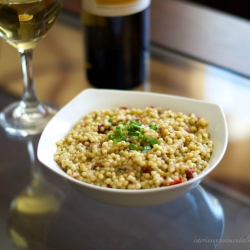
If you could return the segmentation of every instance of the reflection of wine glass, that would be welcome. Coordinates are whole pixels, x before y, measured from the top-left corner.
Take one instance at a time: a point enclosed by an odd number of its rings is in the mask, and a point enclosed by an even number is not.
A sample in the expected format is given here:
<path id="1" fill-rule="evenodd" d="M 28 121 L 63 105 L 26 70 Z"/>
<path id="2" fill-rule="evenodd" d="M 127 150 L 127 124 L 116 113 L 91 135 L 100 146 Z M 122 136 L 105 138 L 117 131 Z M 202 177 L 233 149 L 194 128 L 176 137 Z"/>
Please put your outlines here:
<path id="1" fill-rule="evenodd" d="M 9 232 L 14 243 L 19 247 L 26 249 L 40 249 L 41 245 L 46 241 L 47 232 L 51 218 L 56 212 L 64 198 L 62 192 L 56 188 L 48 184 L 45 180 L 40 168 L 39 163 L 36 159 L 35 156 L 33 144 L 31 140 L 29 140 L 27 145 L 31 161 L 31 170 L 32 176 L 30 184 L 26 188 L 22 190 L 20 194 L 14 198 L 10 205 L 9 226 Z"/>
<path id="2" fill-rule="evenodd" d="M 61 10 L 62 0 L 0 0 L 0 36 L 17 49 L 20 55 L 23 75 L 23 81 L 24 89 L 21 101 L 10 105 L 3 110 L 0 116 L 0 122 L 7 132 L 13 135 L 24 136 L 36 134 L 41 132 L 51 117 L 55 114 L 58 109 L 56 105 L 39 101 L 34 87 L 32 65 L 33 51 L 36 45 L 47 33 L 54 23 Z"/>

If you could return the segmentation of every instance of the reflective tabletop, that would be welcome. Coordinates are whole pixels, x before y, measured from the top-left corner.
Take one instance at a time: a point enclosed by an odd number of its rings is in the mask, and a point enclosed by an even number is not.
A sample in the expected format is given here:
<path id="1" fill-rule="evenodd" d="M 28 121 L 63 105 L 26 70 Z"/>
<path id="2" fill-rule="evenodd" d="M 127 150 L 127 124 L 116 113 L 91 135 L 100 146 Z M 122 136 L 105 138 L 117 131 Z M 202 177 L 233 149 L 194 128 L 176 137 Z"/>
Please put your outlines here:
<path id="1" fill-rule="evenodd" d="M 36 250 L 43 249 L 78 250 L 120 249 L 146 250 L 169 249 L 237 249 L 242 250 L 250 248 L 250 178 L 249 174 L 250 158 L 249 154 L 250 136 L 250 100 L 250 79 L 221 68 L 152 45 L 151 49 L 149 91 L 184 96 L 214 102 L 220 104 L 226 115 L 229 131 L 229 142 L 225 156 L 215 170 L 205 178 L 199 186 L 177 199 L 162 205 L 140 208 L 117 207 L 103 204 L 82 195 L 73 189 L 63 180 L 38 162 L 36 158 L 36 147 L 39 140 L 39 136 L 21 140 L 9 137 L 0 129 L 0 160 L 0 249 L 29 249 Z M 47 37 L 39 44 L 34 55 L 35 81 L 37 92 L 40 99 L 51 101 L 63 106 L 81 91 L 92 86 L 87 82 L 84 71 L 82 32 L 76 20 L 72 20 L 62 15 Z M 1 40 L 0 45 L 0 109 L 21 97 L 22 91 L 19 58 L 14 49 Z M 136 90 L 143 90 L 143 85 Z"/>

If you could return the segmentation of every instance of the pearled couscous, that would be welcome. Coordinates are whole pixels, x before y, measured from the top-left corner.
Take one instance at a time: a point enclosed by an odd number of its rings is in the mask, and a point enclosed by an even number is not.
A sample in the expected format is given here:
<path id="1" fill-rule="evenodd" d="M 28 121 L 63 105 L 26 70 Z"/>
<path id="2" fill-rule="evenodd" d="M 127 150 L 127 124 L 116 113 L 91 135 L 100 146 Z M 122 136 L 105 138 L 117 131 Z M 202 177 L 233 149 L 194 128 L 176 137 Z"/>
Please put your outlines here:
<path id="1" fill-rule="evenodd" d="M 54 155 L 54 159 L 61 168 L 70 176 L 78 180 L 103 187 L 125 189 L 140 189 L 157 188 L 185 182 L 199 174 L 203 169 L 207 167 L 211 155 L 213 151 L 213 143 L 210 139 L 208 128 L 208 122 L 205 118 L 200 118 L 191 113 L 187 115 L 169 110 L 163 110 L 158 107 L 147 107 L 144 109 L 121 107 L 116 109 L 94 110 L 80 120 L 70 131 L 67 136 L 56 143 L 57 150 Z"/>

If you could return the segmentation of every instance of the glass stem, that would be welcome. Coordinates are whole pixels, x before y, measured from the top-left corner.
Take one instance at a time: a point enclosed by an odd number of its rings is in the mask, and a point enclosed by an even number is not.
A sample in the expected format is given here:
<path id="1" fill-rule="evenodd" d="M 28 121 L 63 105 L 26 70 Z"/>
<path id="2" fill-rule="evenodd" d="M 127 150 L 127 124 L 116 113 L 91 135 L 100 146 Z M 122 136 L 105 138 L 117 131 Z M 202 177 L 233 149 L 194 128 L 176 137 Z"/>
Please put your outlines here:
<path id="1" fill-rule="evenodd" d="M 42 183 L 40 182 L 44 181 L 44 176 L 39 164 L 36 157 L 33 141 L 31 138 L 27 143 L 27 147 L 30 158 L 31 164 L 31 178 L 33 183 Z"/>
<path id="2" fill-rule="evenodd" d="M 23 84 L 24 90 L 23 89 L 22 103 L 26 106 L 24 107 L 37 106 L 39 103 L 39 101 L 36 94 L 35 90 L 33 72 L 33 49 L 27 49 L 29 50 L 25 50 L 19 51 L 19 52 L 21 59 L 22 70 L 23 76 Z"/>

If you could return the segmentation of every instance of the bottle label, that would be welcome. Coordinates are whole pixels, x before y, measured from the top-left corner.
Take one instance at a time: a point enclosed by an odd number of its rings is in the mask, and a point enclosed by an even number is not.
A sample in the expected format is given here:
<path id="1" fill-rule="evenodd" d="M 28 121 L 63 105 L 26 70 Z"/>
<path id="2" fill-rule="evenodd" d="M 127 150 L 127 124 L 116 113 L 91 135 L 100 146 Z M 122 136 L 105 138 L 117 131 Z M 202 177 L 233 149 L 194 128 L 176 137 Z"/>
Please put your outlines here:
<path id="1" fill-rule="evenodd" d="M 109 16 L 107 17 L 116 16 L 122 16 L 134 14 L 139 12 L 147 8 L 150 4 L 151 0 L 82 0 L 82 6 L 83 10 L 91 14 L 97 15 L 100 16 Z"/>

